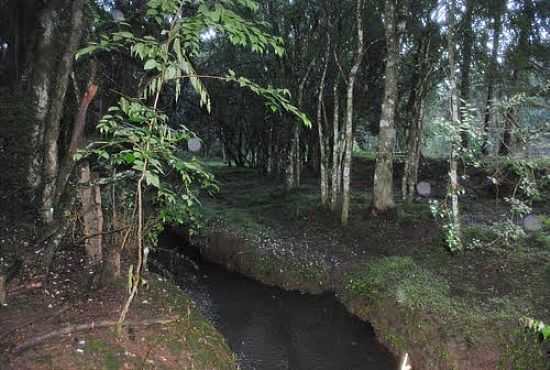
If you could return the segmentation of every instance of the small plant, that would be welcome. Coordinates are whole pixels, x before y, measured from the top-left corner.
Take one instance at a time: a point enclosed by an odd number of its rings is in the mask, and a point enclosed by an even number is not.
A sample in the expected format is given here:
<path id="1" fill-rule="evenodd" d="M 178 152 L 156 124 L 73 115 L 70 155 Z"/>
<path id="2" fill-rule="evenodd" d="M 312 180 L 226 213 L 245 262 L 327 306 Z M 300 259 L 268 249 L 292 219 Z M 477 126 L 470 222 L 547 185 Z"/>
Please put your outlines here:
<path id="1" fill-rule="evenodd" d="M 545 324 L 541 321 L 530 318 L 522 318 L 520 321 L 523 326 L 534 333 L 540 335 L 543 341 L 544 340 L 549 340 L 550 338 L 550 326 Z"/>
<path id="2" fill-rule="evenodd" d="M 430 208 L 433 215 L 442 225 L 447 246 L 452 253 L 459 252 L 464 250 L 462 231 L 462 223 L 460 215 L 459 197 L 465 194 L 464 188 L 459 184 L 458 169 L 458 163 L 461 162 L 476 167 L 480 166 L 479 159 L 482 152 L 482 144 L 484 141 L 485 134 L 476 119 L 475 108 L 466 103 L 462 108 L 462 113 L 461 118 L 458 122 L 442 119 L 436 122 L 436 126 L 435 131 L 446 140 L 451 152 L 449 159 L 449 185 L 447 191 L 445 201 L 430 201 Z"/>
<path id="3" fill-rule="evenodd" d="M 493 223 L 490 227 L 491 231 L 495 234 L 499 236 L 498 240 L 502 241 L 505 245 L 510 246 L 514 243 L 523 239 L 526 237 L 525 231 L 518 225 L 509 220 L 504 221 L 506 222 L 497 223 Z"/>

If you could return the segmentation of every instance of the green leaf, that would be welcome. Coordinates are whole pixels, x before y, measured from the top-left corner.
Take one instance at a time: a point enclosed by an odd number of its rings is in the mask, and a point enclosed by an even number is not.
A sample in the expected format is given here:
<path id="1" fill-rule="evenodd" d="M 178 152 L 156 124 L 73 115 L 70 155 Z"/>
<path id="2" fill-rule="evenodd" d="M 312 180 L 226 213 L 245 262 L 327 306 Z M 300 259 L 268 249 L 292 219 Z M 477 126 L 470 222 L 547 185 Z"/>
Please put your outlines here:
<path id="1" fill-rule="evenodd" d="M 148 59 L 150 60 L 147 60 L 144 66 L 144 70 L 150 70 L 155 69 L 160 65 L 157 61 L 153 59 Z"/>
<path id="2" fill-rule="evenodd" d="M 145 174 L 145 178 L 146 184 L 150 186 L 154 186 L 156 188 L 160 188 L 160 180 L 158 176 L 157 175 L 150 172 L 146 172 Z"/>
<path id="3" fill-rule="evenodd" d="M 92 54 L 97 50 L 99 49 L 99 46 L 95 44 L 92 44 L 77 51 L 75 58 L 77 60 L 81 57 L 87 55 Z"/>

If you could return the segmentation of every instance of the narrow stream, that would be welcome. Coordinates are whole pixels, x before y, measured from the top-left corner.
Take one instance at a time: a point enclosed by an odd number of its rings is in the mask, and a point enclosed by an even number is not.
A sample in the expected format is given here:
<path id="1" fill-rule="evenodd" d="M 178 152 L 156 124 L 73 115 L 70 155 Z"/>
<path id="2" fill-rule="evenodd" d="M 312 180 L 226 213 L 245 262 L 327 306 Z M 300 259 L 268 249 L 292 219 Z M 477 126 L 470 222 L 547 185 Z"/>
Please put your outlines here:
<path id="1" fill-rule="evenodd" d="M 398 368 L 395 359 L 376 339 L 372 327 L 350 315 L 342 305 L 329 295 L 322 296 L 304 295 L 266 286 L 235 273 L 229 272 L 218 266 L 210 264 L 200 264 L 198 271 L 188 262 L 183 259 L 175 259 L 168 254 L 160 252 L 157 259 L 175 275 L 178 284 L 196 303 L 205 316 L 209 319 L 226 338 L 231 348 L 237 355 L 242 370 L 360 370 L 392 370 Z M 165 239 L 160 246 L 167 248 L 173 248 L 175 240 Z"/>

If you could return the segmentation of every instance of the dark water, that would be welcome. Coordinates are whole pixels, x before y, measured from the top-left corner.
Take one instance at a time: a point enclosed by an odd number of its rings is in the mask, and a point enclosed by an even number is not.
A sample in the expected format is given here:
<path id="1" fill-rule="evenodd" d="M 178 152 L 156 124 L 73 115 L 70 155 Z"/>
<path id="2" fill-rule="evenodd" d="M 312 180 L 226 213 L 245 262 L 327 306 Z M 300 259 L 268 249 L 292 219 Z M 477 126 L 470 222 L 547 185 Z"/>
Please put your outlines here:
<path id="1" fill-rule="evenodd" d="M 390 370 L 397 369 L 396 361 L 387 350 L 377 342 L 372 329 L 369 325 L 354 318 L 332 296 L 320 296 L 304 295 L 266 286 L 211 264 L 200 264 L 198 271 L 184 260 L 171 258 L 160 252 L 158 260 L 175 275 L 178 284 L 197 304 L 200 309 L 214 324 L 226 338 L 231 348 L 240 359 L 240 365 L 243 370 L 253 369 L 262 370 Z"/>

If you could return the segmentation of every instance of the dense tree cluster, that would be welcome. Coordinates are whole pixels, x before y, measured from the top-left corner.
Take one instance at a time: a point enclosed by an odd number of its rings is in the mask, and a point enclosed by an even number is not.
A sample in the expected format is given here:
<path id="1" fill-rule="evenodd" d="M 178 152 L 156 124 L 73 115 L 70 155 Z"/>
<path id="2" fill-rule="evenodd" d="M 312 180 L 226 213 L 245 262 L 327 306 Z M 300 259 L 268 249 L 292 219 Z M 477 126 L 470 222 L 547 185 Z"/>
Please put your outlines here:
<path id="1" fill-rule="evenodd" d="M 374 211 L 383 212 L 393 208 L 397 197 L 395 179 L 396 153 L 405 163 L 400 186 L 403 199 L 414 198 L 420 160 L 437 146 L 450 160 L 452 208 L 455 213 L 460 160 L 465 148 L 487 155 L 525 155 L 531 153 L 530 133 L 541 131 L 550 111 L 547 103 L 550 68 L 550 3 L 542 0 L 355 0 L 339 1 L 317 0 L 216 1 L 132 0 L 1 0 L 0 5 L 0 103 L 13 114 L 2 113 L 10 157 L 20 165 L 5 183 L 21 188 L 21 204 L 37 213 L 47 230 L 55 229 L 54 248 L 60 241 L 59 222 L 74 203 L 75 168 L 89 175 L 90 169 L 75 162 L 74 154 L 88 142 L 101 138 L 94 126 L 122 96 L 150 98 L 162 85 L 168 92 L 157 95 L 154 108 L 165 113 L 168 127 L 183 125 L 203 139 L 205 156 L 222 158 L 229 165 L 252 167 L 283 182 L 289 190 L 300 186 L 304 170 L 320 176 L 321 206 L 329 208 L 346 224 L 349 216 L 352 154 L 370 149 L 377 157 L 373 184 Z M 187 76 L 169 76 L 157 59 L 146 60 L 151 35 L 169 36 L 170 24 L 179 19 L 188 20 L 185 31 L 196 36 L 181 41 L 188 54 Z M 445 121 L 459 133 L 459 143 L 437 134 L 434 127 L 438 121 Z M 99 52 L 75 62 L 76 51 L 91 44 L 101 47 Z M 288 88 L 290 100 L 275 98 L 268 87 Z M 96 176 L 114 178 L 116 169 L 103 167 Z M 309 121 L 291 109 L 291 104 L 306 113 L 313 125 L 303 125 Z M 281 111 L 266 103 L 266 96 L 286 107 Z M 273 35 L 273 50 L 266 47 L 268 35 Z M 228 70 L 251 79 L 228 77 Z M 467 131 L 471 129 L 480 133 L 475 141 Z M 119 46 L 133 41 L 130 51 Z M 93 195 L 84 201 L 98 204 Z M 116 211 L 109 222 L 116 225 Z M 109 182 L 93 185 L 105 188 Z M 138 51 L 139 39 L 145 45 Z M 161 70 L 163 78 L 153 74 Z"/>

